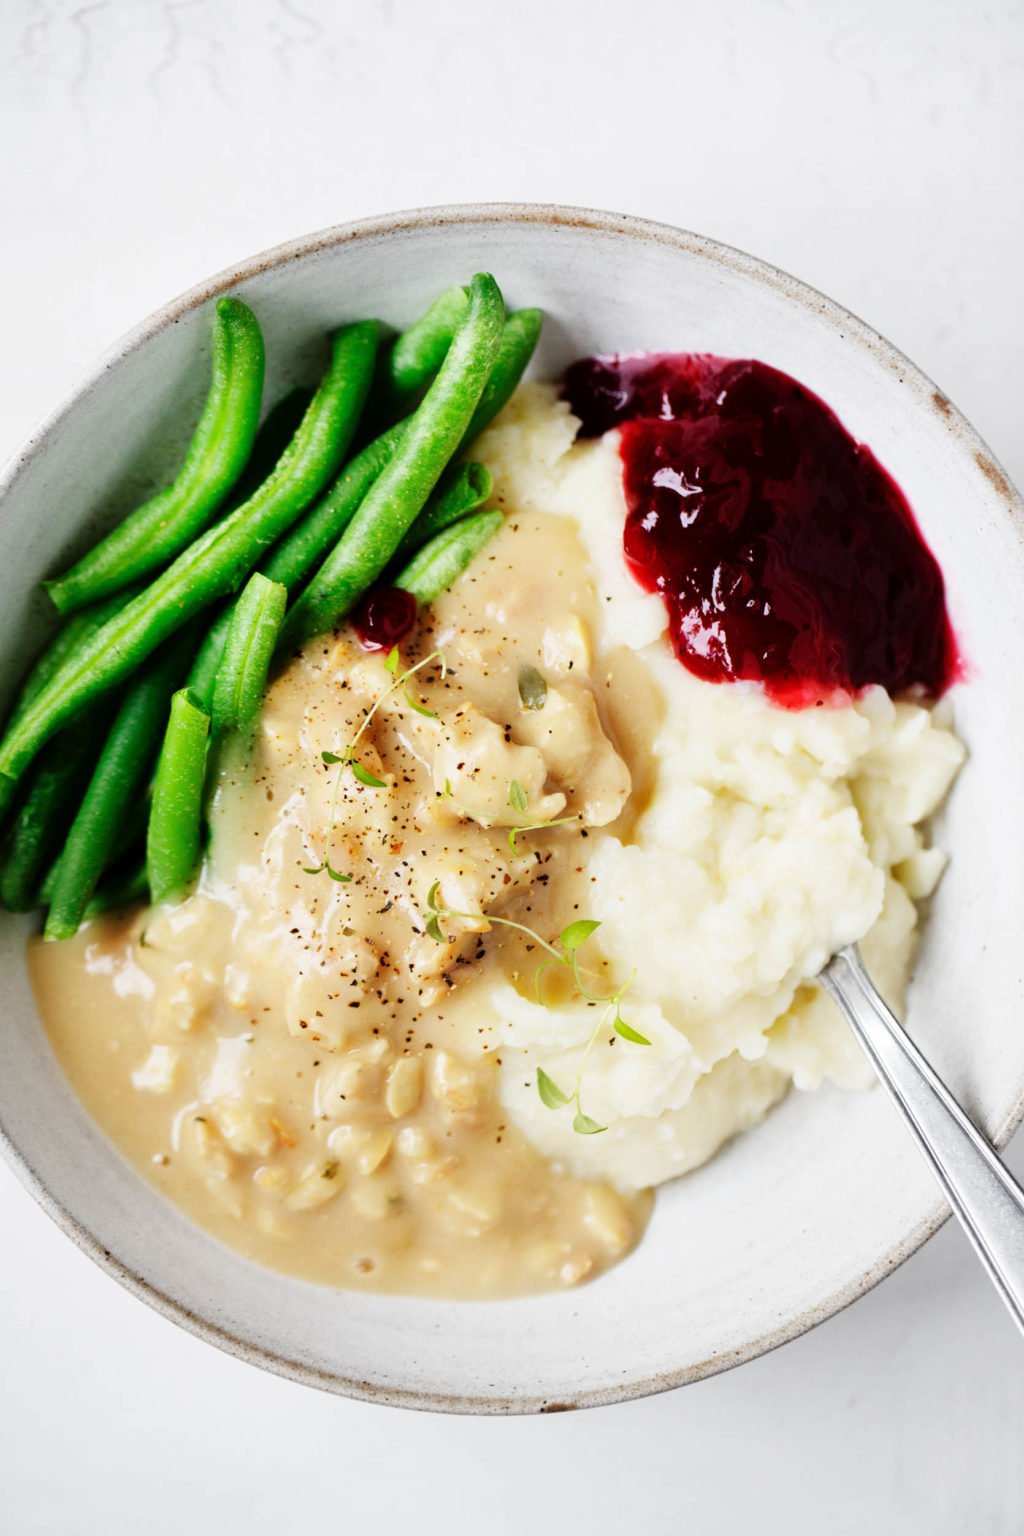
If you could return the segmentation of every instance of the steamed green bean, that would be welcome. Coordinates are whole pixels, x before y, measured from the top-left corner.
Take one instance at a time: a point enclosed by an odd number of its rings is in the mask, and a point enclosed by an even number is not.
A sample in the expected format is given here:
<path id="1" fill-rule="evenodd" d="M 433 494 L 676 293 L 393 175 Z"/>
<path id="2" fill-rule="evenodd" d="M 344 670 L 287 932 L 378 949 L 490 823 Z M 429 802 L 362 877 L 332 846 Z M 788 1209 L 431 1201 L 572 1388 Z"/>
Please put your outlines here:
<path id="1" fill-rule="evenodd" d="M 468 312 L 469 296 L 465 288 L 456 285 L 439 295 L 421 317 L 395 339 L 386 358 L 386 374 L 389 393 L 393 401 L 399 403 L 409 399 L 430 382 L 442 364 L 457 330 Z"/>
<path id="2" fill-rule="evenodd" d="M 25 798 L 11 824 L 0 872 L 0 899 L 9 911 L 28 911 L 37 904 L 41 883 L 69 828 L 81 796 L 81 786 L 98 752 L 102 738 L 102 723 L 91 717 L 75 723 L 49 742 L 34 768 Z"/>
<path id="3" fill-rule="evenodd" d="M 440 532 L 482 506 L 492 494 L 493 482 L 490 473 L 484 465 L 472 461 L 454 466 L 446 472 L 422 511 L 405 534 L 395 553 L 395 559 L 404 563 L 420 548 Z"/>
<path id="4" fill-rule="evenodd" d="M 500 291 L 492 276 L 478 273 L 471 283 L 469 308 L 438 373 L 419 407 L 409 419 L 399 445 L 366 496 L 338 545 L 291 609 L 282 632 L 282 649 L 298 644 L 310 636 L 332 628 L 385 569 L 406 532 L 422 508 L 468 428 L 498 354 L 504 323 L 504 309 Z"/>
<path id="5" fill-rule="evenodd" d="M 202 812 L 210 722 L 210 716 L 190 690 L 184 688 L 173 695 L 169 720 L 155 776 L 147 839 L 147 878 L 153 903 L 176 900 L 186 893 L 198 870 L 201 856 Z"/>
<path id="6" fill-rule="evenodd" d="M 215 309 L 211 384 L 208 397 L 181 469 L 172 484 L 131 513 L 63 575 L 43 583 L 58 610 L 68 614 L 159 568 L 181 552 L 209 523 L 246 465 L 257 432 L 264 373 L 264 344 L 259 324 L 251 310 L 236 297 L 220 298 Z"/>
<path id="7" fill-rule="evenodd" d="M 473 514 L 446 528 L 420 550 L 394 580 L 394 585 L 411 593 L 421 607 L 431 603 L 457 580 L 502 525 L 503 519 L 501 512 L 494 510 Z"/>
<path id="8" fill-rule="evenodd" d="M 232 730 L 247 732 L 255 722 L 266 686 L 269 670 L 287 603 L 287 588 L 257 573 L 252 576 L 234 605 L 214 688 L 211 716 L 211 730 L 216 738 Z"/>
<path id="9" fill-rule="evenodd" d="M 139 590 L 136 585 L 110 596 L 75 614 L 55 635 L 40 655 L 23 683 L 6 722 L 5 729 L 9 731 L 22 718 L 28 705 L 85 640 L 95 633 L 109 618 L 123 609 Z"/>
<path id="10" fill-rule="evenodd" d="M 44 932 L 48 940 L 71 938 L 77 931 L 96 886 L 112 859 L 127 811 L 143 795 L 159 741 L 166 722 L 170 699 L 195 642 L 188 630 L 174 639 L 132 682 L 113 721 L 79 809 L 68 834 L 49 893 L 49 909 Z"/>
<path id="11" fill-rule="evenodd" d="M 369 488 L 396 447 L 405 425 L 400 423 L 382 434 L 353 458 L 324 497 L 307 512 L 274 549 L 261 566 L 261 574 L 291 590 L 308 577 L 350 523 Z M 189 687 L 211 708 L 216 677 L 233 611 L 229 605 L 214 621 L 201 646 L 189 678 Z"/>
<path id="12" fill-rule="evenodd" d="M 248 460 L 243 471 L 221 509 L 224 513 L 232 511 L 250 499 L 271 474 L 297 431 L 312 399 L 313 390 L 297 387 L 278 400 L 270 410 L 260 425 Z"/>
<path id="13" fill-rule="evenodd" d="M 491 422 L 512 396 L 529 362 L 538 341 L 543 321 L 543 312 L 536 308 L 523 308 L 507 316 L 498 357 L 461 445 L 466 448 Z"/>

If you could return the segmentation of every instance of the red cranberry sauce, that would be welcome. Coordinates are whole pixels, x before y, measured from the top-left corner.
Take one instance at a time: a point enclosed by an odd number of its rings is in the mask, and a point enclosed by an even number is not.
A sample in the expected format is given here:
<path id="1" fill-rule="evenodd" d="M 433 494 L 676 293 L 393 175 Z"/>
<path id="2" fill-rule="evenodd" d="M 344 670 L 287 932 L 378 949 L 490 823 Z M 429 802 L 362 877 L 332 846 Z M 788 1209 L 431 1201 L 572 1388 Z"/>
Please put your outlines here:
<path id="1" fill-rule="evenodd" d="M 688 668 L 706 680 L 760 680 L 775 702 L 794 707 L 834 700 L 876 683 L 895 695 L 913 688 L 937 698 L 954 679 L 959 665 L 939 567 L 925 544 L 903 493 L 866 447 L 856 442 L 822 401 L 797 381 L 759 362 L 693 354 L 585 358 L 568 369 L 564 392 L 586 438 L 620 427 L 627 515 L 623 544 L 628 565 L 642 586 L 665 596 L 675 652 Z"/>
<path id="2" fill-rule="evenodd" d="M 361 599 L 351 619 L 360 644 L 368 651 L 389 651 L 409 634 L 415 625 L 417 614 L 417 601 L 408 591 L 393 587 L 379 587 L 371 590 Z"/>

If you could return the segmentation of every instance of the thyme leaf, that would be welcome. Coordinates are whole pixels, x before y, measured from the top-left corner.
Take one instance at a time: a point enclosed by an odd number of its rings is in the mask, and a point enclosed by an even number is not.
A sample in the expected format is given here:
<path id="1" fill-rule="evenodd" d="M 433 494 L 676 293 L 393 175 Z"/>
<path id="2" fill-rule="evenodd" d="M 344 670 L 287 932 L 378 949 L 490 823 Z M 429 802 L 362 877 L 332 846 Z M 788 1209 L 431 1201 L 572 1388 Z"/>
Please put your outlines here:
<path id="1" fill-rule="evenodd" d="M 579 820 L 575 814 L 566 817 L 534 822 L 510 828 L 508 834 L 508 845 L 513 854 L 517 853 L 517 836 L 537 830 L 546 830 L 553 827 L 569 824 Z"/>
<path id="2" fill-rule="evenodd" d="M 572 1095 L 565 1093 L 542 1068 L 538 1067 L 536 1074 L 537 1091 L 544 1105 L 551 1109 L 559 1109 L 572 1102 Z"/>
<path id="3" fill-rule="evenodd" d="M 316 875 L 326 872 L 331 880 L 340 883 L 351 883 L 353 875 L 340 872 L 334 869 L 327 859 L 321 865 L 313 867 L 303 867 L 303 872 L 312 875 Z"/>
<path id="4" fill-rule="evenodd" d="M 518 677 L 518 690 L 523 707 L 529 710 L 539 710 L 543 708 L 547 698 L 547 682 L 541 673 L 530 664 L 521 666 Z"/>
<path id="5" fill-rule="evenodd" d="M 386 783 L 367 769 L 355 759 L 351 759 L 350 764 L 353 774 L 358 781 L 369 788 L 387 788 Z"/>
<path id="6" fill-rule="evenodd" d="M 601 926 L 599 921 L 587 919 L 579 919 L 568 925 L 559 936 L 559 942 L 567 954 L 571 955 Z"/>
<path id="7" fill-rule="evenodd" d="M 621 1014 L 617 1013 L 613 1024 L 614 1032 L 631 1043 L 646 1046 L 650 1046 L 652 1042 L 622 1019 Z"/>
<path id="8" fill-rule="evenodd" d="M 405 701 L 414 711 L 422 716 L 433 719 L 438 719 L 437 713 L 414 699 L 409 692 L 408 688 L 403 689 Z"/>

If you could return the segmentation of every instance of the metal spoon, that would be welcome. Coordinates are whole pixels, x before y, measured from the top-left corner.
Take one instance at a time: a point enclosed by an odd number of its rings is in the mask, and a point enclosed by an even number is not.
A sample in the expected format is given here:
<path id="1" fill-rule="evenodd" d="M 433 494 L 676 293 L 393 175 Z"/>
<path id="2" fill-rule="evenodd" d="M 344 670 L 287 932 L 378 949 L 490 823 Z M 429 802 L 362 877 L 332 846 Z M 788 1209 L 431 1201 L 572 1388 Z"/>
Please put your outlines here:
<path id="1" fill-rule="evenodd" d="M 838 951 L 818 978 L 844 1014 L 889 1094 L 898 1107 L 990 1277 L 1021 1332 L 1024 1333 L 1024 1192 L 931 1068 L 882 999 L 866 971 L 856 944 Z"/>

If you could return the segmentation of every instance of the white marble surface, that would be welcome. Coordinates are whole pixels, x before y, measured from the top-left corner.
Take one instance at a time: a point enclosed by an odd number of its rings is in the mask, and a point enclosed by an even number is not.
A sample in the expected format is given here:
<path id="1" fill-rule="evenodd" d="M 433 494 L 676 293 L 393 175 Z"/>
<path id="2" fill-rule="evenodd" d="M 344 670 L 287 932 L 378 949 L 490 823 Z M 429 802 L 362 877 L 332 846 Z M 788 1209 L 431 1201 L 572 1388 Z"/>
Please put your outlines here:
<path id="1" fill-rule="evenodd" d="M 393 208 L 472 199 L 555 200 L 635 212 L 697 229 L 769 258 L 845 302 L 907 351 L 967 412 L 1019 484 L 1024 478 L 1020 361 L 1024 329 L 1020 250 L 1024 244 L 1024 8 L 1007 0 L 776 0 L 517 1 L 383 0 L 5 0 L 0 10 L 0 336 L 0 451 L 4 456 L 100 350 L 161 301 L 239 256 L 328 223 Z M 0 1170 L 0 1359 L 0 1530 L 13 1536 L 239 1531 L 249 1536 L 333 1527 L 366 1533 L 621 1531 L 903 1533 L 1008 1536 L 1024 1526 L 1024 1351 L 957 1234 L 948 1228 L 884 1286 L 817 1332 L 735 1373 L 647 1403 L 535 1421 L 451 1421 L 334 1400 L 261 1374 L 196 1342 L 121 1292 L 53 1229 L 6 1170 Z M 1024 1173 L 1024 1144 L 1010 1158 Z"/>

